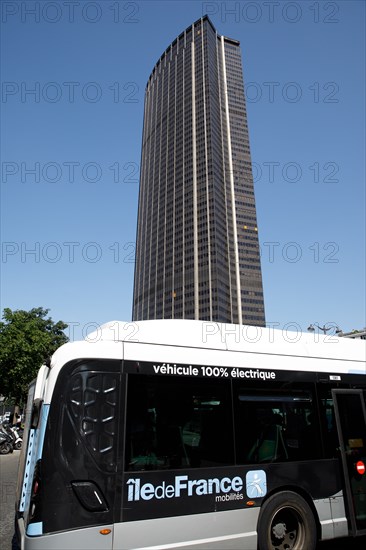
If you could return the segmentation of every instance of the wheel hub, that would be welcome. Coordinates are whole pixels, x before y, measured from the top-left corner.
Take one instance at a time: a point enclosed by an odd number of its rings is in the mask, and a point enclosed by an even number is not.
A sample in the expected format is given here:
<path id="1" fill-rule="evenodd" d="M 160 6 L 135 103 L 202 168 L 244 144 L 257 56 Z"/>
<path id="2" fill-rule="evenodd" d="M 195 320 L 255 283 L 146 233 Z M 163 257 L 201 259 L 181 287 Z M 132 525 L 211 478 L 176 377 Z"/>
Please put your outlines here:
<path id="1" fill-rule="evenodd" d="M 278 539 L 283 539 L 285 536 L 287 531 L 286 524 L 282 523 L 278 523 L 274 525 L 273 524 L 272 532 L 274 536 Z"/>

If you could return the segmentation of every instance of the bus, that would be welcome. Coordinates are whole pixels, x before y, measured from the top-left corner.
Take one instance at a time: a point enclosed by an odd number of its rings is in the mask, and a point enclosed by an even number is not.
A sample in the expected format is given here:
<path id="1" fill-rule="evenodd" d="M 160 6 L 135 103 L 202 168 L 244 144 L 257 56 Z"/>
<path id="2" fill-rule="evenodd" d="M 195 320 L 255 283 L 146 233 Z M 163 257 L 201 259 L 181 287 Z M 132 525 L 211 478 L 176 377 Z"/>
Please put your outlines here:
<path id="1" fill-rule="evenodd" d="M 167 549 L 315 550 L 318 541 L 366 534 L 366 350 L 364 341 L 256 327 L 187 320 L 156 320 L 127 323 L 115 321 L 100 327 L 81 341 L 64 344 L 40 370 L 36 380 L 30 385 L 16 499 L 16 540 L 21 550 L 148 550 Z"/>

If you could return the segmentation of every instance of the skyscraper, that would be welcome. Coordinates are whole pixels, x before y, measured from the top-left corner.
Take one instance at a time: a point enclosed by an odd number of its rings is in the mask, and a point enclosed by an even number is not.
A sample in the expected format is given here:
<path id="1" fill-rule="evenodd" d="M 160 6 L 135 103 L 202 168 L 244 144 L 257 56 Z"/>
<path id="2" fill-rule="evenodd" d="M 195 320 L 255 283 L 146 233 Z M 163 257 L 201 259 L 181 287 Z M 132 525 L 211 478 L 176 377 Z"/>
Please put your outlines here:
<path id="1" fill-rule="evenodd" d="M 264 326 L 265 322 L 263 295 L 257 225 L 240 48 L 239 42 L 219 35 L 208 17 L 204 16 L 181 33 L 165 51 L 157 62 L 146 84 L 141 163 L 133 308 L 133 320 L 168 318 L 197 319 Z"/>

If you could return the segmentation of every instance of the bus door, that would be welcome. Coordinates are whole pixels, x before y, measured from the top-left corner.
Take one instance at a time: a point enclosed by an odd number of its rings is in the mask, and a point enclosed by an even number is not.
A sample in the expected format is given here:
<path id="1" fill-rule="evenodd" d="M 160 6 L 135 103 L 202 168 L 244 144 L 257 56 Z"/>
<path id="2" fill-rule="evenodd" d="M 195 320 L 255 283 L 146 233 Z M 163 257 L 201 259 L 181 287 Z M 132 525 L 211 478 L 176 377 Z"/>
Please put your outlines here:
<path id="1" fill-rule="evenodd" d="M 337 428 L 339 438 L 342 463 L 345 485 L 345 498 L 348 511 L 349 529 L 352 536 L 366 533 L 366 410 L 366 392 L 355 389 L 339 389 L 332 390 Z"/>

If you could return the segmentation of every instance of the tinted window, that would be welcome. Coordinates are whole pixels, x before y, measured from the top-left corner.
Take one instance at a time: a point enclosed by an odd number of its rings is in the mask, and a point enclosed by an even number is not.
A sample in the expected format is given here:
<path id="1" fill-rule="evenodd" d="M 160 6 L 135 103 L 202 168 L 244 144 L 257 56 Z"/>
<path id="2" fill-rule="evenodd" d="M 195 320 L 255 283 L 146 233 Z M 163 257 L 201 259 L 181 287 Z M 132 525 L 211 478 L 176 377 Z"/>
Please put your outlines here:
<path id="1" fill-rule="evenodd" d="M 237 422 L 237 459 L 239 463 L 261 463 L 313 459 L 322 457 L 321 446 L 316 412 L 310 392 L 292 390 L 281 390 L 268 393 L 261 390 L 248 391 L 243 388 L 238 391 L 236 398 Z"/>
<path id="2" fill-rule="evenodd" d="M 167 378 L 155 376 L 129 374 L 128 382 L 126 449 L 126 471 L 172 469 L 192 467 L 207 467 L 234 463 L 230 389 L 230 382 L 222 381 L 218 383 L 201 379 L 184 379 L 174 376 Z"/>

